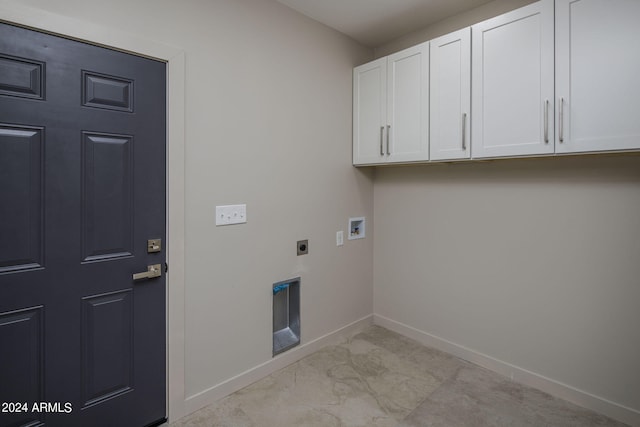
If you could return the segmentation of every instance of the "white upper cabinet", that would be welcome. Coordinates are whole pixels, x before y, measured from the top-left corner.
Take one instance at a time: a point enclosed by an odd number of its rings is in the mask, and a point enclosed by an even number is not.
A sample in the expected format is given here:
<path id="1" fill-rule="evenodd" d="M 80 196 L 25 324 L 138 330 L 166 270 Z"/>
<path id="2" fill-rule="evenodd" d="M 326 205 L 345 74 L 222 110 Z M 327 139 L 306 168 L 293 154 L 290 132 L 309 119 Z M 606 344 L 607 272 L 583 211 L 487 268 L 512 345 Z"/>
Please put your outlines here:
<path id="1" fill-rule="evenodd" d="M 545 155 L 606 151 L 640 151 L 640 0 L 540 0 L 521 8 L 355 68 L 354 83 L 353 165 L 362 165 Z"/>
<path id="2" fill-rule="evenodd" d="M 556 0 L 556 103 L 557 107 L 556 152 L 560 153 L 638 149 L 640 144 L 640 0 Z"/>
<path id="3" fill-rule="evenodd" d="M 387 152 L 390 162 L 404 162 L 428 160 L 429 148 L 429 43 L 424 43 L 419 45 L 388 56 L 387 93 L 387 135 L 388 139 Z"/>
<path id="4" fill-rule="evenodd" d="M 354 68 L 353 86 L 353 165 L 374 164 L 384 162 L 386 153 L 383 143 L 383 134 L 386 127 L 386 116 L 387 100 L 386 96 L 387 74 L 387 58 L 381 58 L 372 62 Z"/>
<path id="5" fill-rule="evenodd" d="M 554 152 L 553 120 L 554 90 L 554 0 L 542 0 L 511 12 L 472 26 L 472 134 L 472 157 L 476 158 L 546 154 Z"/>
<path id="6" fill-rule="evenodd" d="M 430 160 L 444 160 L 469 158 L 471 153 L 470 134 L 471 88 L 471 28 L 466 28 L 430 41 Z"/>
<path id="7" fill-rule="evenodd" d="M 427 42 L 355 68 L 354 72 L 353 117 L 353 165 L 422 161 L 428 160 L 428 142 L 429 50 L 429 43 Z"/>

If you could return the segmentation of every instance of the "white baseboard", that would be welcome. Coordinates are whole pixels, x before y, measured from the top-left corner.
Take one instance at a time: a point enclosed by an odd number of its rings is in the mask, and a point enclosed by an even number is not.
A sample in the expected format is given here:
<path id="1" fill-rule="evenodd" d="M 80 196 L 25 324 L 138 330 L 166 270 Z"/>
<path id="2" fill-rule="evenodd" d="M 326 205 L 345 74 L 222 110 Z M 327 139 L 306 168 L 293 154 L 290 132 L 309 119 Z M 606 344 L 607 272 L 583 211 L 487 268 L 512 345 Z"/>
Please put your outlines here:
<path id="1" fill-rule="evenodd" d="M 368 315 L 344 327 L 287 351 L 270 360 L 210 388 L 189 397 L 185 399 L 186 415 L 209 405 L 226 396 L 235 392 L 303 358 L 328 345 L 334 344 L 364 329 L 373 323 L 373 315 Z"/>
<path id="2" fill-rule="evenodd" d="M 424 345 L 440 350 L 510 378 L 514 381 L 537 389 L 580 406 L 633 426 L 640 426 L 640 411 L 624 406 L 535 373 L 441 338 L 388 318 L 374 314 L 373 323 L 417 341 Z"/>

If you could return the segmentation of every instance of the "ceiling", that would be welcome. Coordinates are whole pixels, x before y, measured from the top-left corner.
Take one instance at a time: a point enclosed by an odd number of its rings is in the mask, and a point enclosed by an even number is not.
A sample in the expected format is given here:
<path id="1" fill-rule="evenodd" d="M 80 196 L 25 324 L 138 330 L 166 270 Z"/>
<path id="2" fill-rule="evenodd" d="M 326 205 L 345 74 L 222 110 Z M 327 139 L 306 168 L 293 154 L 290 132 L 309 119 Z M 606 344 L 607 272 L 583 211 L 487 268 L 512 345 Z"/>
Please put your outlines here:
<path id="1" fill-rule="evenodd" d="M 307 16 L 347 35 L 364 45 L 372 48 L 380 46 L 411 32 L 421 29 L 446 18 L 489 2 L 491 0 L 276 0 Z"/>

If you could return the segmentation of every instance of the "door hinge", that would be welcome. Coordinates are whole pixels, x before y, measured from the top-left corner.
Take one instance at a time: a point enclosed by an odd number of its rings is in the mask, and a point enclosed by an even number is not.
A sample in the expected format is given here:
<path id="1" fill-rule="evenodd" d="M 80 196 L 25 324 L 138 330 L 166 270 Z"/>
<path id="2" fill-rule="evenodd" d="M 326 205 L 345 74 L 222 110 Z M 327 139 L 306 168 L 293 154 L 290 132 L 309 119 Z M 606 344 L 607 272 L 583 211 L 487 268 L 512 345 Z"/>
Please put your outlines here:
<path id="1" fill-rule="evenodd" d="M 165 268 L 164 269 L 166 274 L 168 271 L 168 263 L 165 262 L 164 265 Z"/>

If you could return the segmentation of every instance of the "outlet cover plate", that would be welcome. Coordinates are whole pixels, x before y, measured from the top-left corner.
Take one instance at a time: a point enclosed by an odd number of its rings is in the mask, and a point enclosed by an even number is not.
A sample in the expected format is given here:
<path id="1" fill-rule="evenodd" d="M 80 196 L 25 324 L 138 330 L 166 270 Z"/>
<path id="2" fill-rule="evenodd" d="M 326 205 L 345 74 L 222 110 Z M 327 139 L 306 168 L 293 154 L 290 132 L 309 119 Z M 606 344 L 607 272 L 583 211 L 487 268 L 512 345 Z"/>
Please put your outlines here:
<path id="1" fill-rule="evenodd" d="M 216 226 L 220 226 L 247 223 L 246 204 L 240 204 L 238 205 L 234 205 L 216 206 Z"/>
<path id="2" fill-rule="evenodd" d="M 299 240 L 301 241 L 297 241 L 297 256 L 309 254 L 308 253 L 309 247 L 308 240 Z"/>

